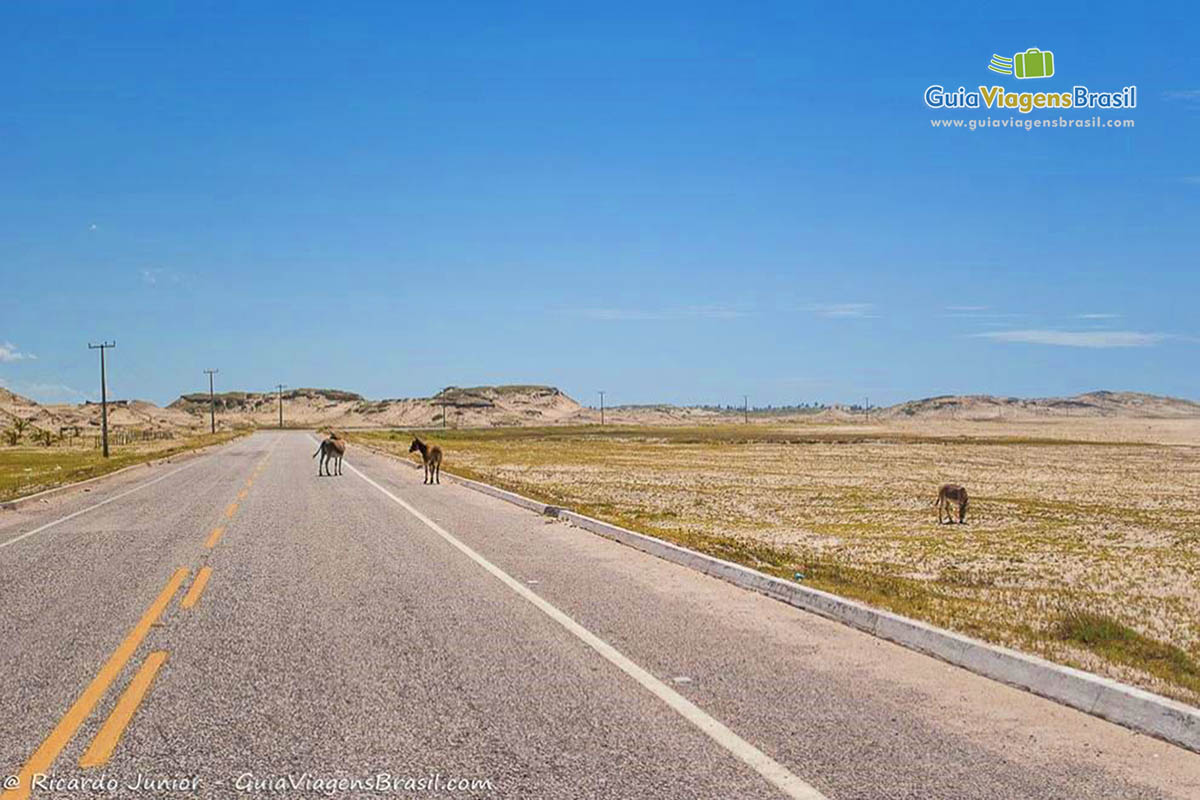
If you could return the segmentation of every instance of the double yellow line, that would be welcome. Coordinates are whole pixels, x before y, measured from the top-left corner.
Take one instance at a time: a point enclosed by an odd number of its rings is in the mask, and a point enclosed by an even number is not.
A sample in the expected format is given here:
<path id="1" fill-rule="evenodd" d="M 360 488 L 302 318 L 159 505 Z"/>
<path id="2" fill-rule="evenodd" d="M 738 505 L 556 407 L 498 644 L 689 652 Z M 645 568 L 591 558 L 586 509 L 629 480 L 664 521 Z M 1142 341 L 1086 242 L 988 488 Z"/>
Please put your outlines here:
<path id="1" fill-rule="evenodd" d="M 137 624 L 112 654 L 96 676 L 65 714 L 18 774 L 18 786 L 0 795 L 0 800 L 23 800 L 29 796 L 32 776 L 38 773 L 45 773 L 93 710 L 106 691 L 122 670 L 168 605 L 189 573 L 188 568 L 178 568 L 165 587 Z M 93 754 L 98 757 L 104 746 L 94 741 L 85 758 Z M 154 676 L 152 671 L 145 680 L 147 687 Z M 126 700 L 127 690 L 118 704 L 118 709 Z M 111 715 L 104 728 L 110 729 Z M 123 727 L 115 733 L 118 738 Z"/>
<path id="2" fill-rule="evenodd" d="M 173 574 L 167 584 L 141 618 L 19 772 L 17 786 L 0 794 L 0 800 L 25 800 L 30 796 L 33 776 L 46 771 L 58 757 L 122 671 L 190 574 L 189 568 L 179 567 Z M 168 656 L 167 651 L 157 650 L 151 652 L 122 694 L 79 762 L 82 768 L 101 766 L 109 761 L 120 739 Z M 197 573 L 181 602 L 181 608 L 191 609 L 199 600 L 212 574 L 212 567 L 204 566 Z M 266 464 L 264 458 L 238 495 L 238 499 L 245 499 L 254 480 Z M 226 529 L 220 525 L 211 532 L 205 544 L 211 550 L 217 543 Z M 225 515 L 231 519 L 239 507 L 235 501 L 226 508 Z"/>

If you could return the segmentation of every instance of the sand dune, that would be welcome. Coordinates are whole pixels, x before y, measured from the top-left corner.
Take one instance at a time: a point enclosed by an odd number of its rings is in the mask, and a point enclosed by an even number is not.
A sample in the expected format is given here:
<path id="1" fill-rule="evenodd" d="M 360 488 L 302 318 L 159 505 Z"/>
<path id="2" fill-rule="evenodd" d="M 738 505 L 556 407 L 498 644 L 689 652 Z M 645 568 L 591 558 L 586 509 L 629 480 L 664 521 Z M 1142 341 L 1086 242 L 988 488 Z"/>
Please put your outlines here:
<path id="1" fill-rule="evenodd" d="M 499 386 L 449 387 L 430 397 L 371 400 L 351 391 L 313 388 L 290 389 L 283 393 L 285 425 L 328 428 L 437 427 L 465 428 L 540 425 L 594 424 L 600 421 L 599 410 L 583 406 L 555 387 L 535 385 L 503 385 Z M 1200 417 L 1200 404 L 1188 400 L 1134 392 L 1095 391 L 1070 397 L 1025 398 L 966 395 L 932 397 L 871 410 L 868 418 L 861 409 L 842 406 L 751 411 L 750 422 L 799 422 L 813 424 L 936 422 L 945 423 L 1063 421 L 1075 418 L 1126 420 L 1150 419 L 1177 420 Z M 114 428 L 187 432 L 208 427 L 209 399 L 206 393 L 185 394 L 165 408 L 140 400 L 114 400 L 109 403 L 109 423 Z M 100 407 L 97 403 L 45 405 L 0 388 L 0 428 L 11 428 L 18 419 L 26 421 L 28 428 L 58 433 L 70 429 L 86 435 L 100 429 Z M 605 410 L 605 423 L 620 425 L 691 425 L 742 421 L 740 409 L 665 405 L 614 406 Z M 228 392 L 215 395 L 217 420 L 220 427 L 254 426 L 267 427 L 278 424 L 279 404 L 275 393 Z"/>

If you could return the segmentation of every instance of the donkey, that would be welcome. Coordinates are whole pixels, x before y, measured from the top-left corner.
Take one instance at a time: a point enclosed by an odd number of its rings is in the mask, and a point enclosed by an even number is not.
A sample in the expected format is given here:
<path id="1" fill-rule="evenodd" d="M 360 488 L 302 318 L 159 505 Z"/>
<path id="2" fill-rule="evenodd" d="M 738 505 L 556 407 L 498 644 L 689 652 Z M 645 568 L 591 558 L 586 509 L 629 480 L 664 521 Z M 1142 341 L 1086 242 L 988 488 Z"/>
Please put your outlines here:
<path id="1" fill-rule="evenodd" d="M 439 445 L 428 445 L 415 436 L 408 453 L 420 452 L 426 477 L 423 482 L 427 484 L 440 483 L 440 468 L 443 454 Z"/>
<path id="2" fill-rule="evenodd" d="M 950 523 L 954 523 L 954 515 L 952 506 L 957 505 L 958 522 L 964 525 L 968 502 L 968 496 L 967 491 L 964 487 L 953 484 L 945 484 L 940 488 L 936 503 L 938 507 L 938 518 L 939 524 L 943 524 L 943 518 Z"/>
<path id="3" fill-rule="evenodd" d="M 326 476 L 342 475 L 342 461 L 346 447 L 346 442 L 338 436 L 335 432 L 331 432 L 328 438 L 322 441 L 313 456 L 320 455 L 318 470 L 318 475 L 322 476 L 322 470 Z M 329 461 L 333 461 L 333 471 L 330 470 Z"/>

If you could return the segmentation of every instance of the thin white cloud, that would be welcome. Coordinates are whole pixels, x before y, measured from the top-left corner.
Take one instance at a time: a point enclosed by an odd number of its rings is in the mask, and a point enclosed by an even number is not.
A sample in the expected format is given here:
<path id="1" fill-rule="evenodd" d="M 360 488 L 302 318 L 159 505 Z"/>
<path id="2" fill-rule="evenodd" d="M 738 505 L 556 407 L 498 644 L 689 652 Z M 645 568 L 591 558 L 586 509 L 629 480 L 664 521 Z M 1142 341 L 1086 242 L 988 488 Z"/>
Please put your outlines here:
<path id="1" fill-rule="evenodd" d="M 816 304 L 808 306 L 806 310 L 819 316 L 827 318 L 877 318 L 874 313 L 875 306 L 871 303 L 835 303 L 831 304 Z"/>
<path id="2" fill-rule="evenodd" d="M 1080 319 L 1097 320 L 1104 320 L 1120 318 L 1123 315 L 1115 313 L 1085 313 L 1076 315 L 1076 318 Z"/>
<path id="3" fill-rule="evenodd" d="M 1073 331 L 1028 329 L 999 331 L 972 334 L 973 337 L 1013 343 L 1037 344 L 1055 346 L 1089 348 L 1131 348 L 1152 346 L 1173 337 L 1169 334 L 1128 331 Z"/>
<path id="4" fill-rule="evenodd" d="M 1014 319 L 1027 316 L 1021 313 L 1001 312 L 989 311 L 987 306 L 948 306 L 942 317 L 956 319 L 994 320 L 1007 319 Z"/>
<path id="5" fill-rule="evenodd" d="M 10 342 L 6 341 L 0 344 L 0 363 L 11 363 L 24 360 L 36 360 L 36 355 L 22 352 L 14 345 Z"/>
<path id="6" fill-rule="evenodd" d="M 1189 102 L 1200 103 L 1200 89 L 1184 89 L 1182 90 L 1168 90 L 1163 92 L 1162 95 L 1165 99 L 1184 102 Z"/>
<path id="7" fill-rule="evenodd" d="M 638 309 L 604 308 L 583 309 L 580 313 L 584 316 L 592 319 L 608 321 L 666 321 L 692 319 L 733 319 L 746 316 L 746 312 L 736 309 L 720 306 L 689 306 L 689 307 L 658 309 Z"/>
<path id="8" fill-rule="evenodd" d="M 175 285 L 182 283 L 186 275 L 175 270 L 163 267 L 155 268 L 144 268 L 140 270 L 141 280 L 146 284 L 152 286 L 169 283 Z"/>
<path id="9" fill-rule="evenodd" d="M 53 403 L 76 402 L 93 399 L 92 395 L 64 384 L 19 382 L 13 383 L 0 379 L 0 385 L 19 395 L 30 398 L 40 403 Z"/>

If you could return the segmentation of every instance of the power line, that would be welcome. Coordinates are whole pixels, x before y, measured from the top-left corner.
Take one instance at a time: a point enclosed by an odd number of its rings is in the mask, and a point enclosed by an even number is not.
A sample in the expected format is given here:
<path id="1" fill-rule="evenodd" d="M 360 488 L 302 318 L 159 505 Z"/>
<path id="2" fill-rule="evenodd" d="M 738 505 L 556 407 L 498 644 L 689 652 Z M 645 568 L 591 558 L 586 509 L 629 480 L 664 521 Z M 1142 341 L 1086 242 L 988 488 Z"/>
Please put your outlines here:
<path id="1" fill-rule="evenodd" d="M 215 434 L 215 400 L 213 376 L 220 371 L 217 369 L 205 369 L 204 372 L 209 375 L 210 385 L 210 421 L 211 433 Z"/>
<path id="2" fill-rule="evenodd" d="M 104 342 L 97 344 L 88 343 L 89 349 L 98 349 L 100 353 L 101 386 L 102 392 L 102 450 L 104 459 L 109 457 L 109 450 L 107 416 L 106 368 L 105 361 L 105 349 L 116 347 L 115 342 Z"/>

